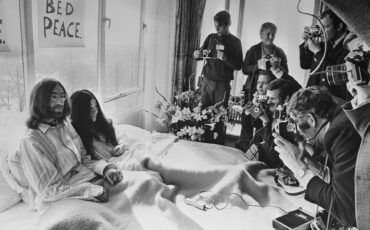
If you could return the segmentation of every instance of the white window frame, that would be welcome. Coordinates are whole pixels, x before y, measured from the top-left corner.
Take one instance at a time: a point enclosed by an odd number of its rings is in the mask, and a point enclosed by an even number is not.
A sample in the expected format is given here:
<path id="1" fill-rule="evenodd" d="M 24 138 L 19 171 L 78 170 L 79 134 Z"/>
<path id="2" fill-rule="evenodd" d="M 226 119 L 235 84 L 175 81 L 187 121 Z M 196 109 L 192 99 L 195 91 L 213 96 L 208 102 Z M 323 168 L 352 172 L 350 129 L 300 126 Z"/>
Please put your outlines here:
<path id="1" fill-rule="evenodd" d="M 134 94 L 138 94 L 144 91 L 144 46 L 144 34 L 145 25 L 144 20 L 145 4 L 145 0 L 141 0 L 140 19 L 140 24 L 142 27 L 140 30 L 139 53 L 138 76 L 138 87 L 134 87 L 128 88 L 109 97 L 104 97 L 105 60 L 105 32 L 107 19 L 106 16 L 106 0 L 98 0 L 98 19 L 97 24 L 98 28 L 97 39 L 98 37 L 97 50 L 97 61 L 98 93 L 104 104 Z M 21 33 L 21 39 L 23 67 L 23 74 L 25 85 L 25 98 L 27 102 L 29 100 L 30 92 L 36 80 L 35 73 L 35 60 L 33 31 L 32 10 L 32 4 L 36 4 L 36 1 L 28 0 L 19 0 L 20 23 Z M 28 111 L 28 102 L 24 110 Z"/>
<path id="2" fill-rule="evenodd" d="M 143 72 L 144 62 L 143 48 L 144 42 L 144 20 L 145 4 L 145 0 L 141 0 L 140 19 L 140 25 L 142 25 L 140 32 L 139 39 L 140 37 L 139 46 L 139 62 L 137 67 L 138 69 L 138 86 L 136 87 L 127 88 L 109 97 L 105 97 L 104 87 L 105 69 L 105 38 L 106 24 L 110 19 L 106 17 L 106 0 L 99 0 L 99 10 L 98 15 L 99 19 L 98 28 L 98 81 L 99 92 L 104 104 L 133 94 L 137 94 L 144 91 L 144 70 Z"/>
<path id="3" fill-rule="evenodd" d="M 25 111 L 29 111 L 29 103 L 28 103 L 32 86 L 35 84 L 35 73 L 34 50 L 33 34 L 32 15 L 32 2 L 28 0 L 19 0 L 19 11 L 20 19 L 21 39 L 22 60 L 23 72 L 24 83 L 25 103 Z"/>

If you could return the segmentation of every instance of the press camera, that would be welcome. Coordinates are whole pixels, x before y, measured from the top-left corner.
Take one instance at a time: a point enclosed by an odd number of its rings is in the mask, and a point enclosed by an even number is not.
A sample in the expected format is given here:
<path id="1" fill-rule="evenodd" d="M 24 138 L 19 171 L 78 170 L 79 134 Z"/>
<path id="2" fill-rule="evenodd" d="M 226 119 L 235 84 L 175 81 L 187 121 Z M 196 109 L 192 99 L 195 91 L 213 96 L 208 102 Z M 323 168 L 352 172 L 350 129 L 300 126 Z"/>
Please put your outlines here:
<path id="1" fill-rule="evenodd" d="M 251 101 L 248 102 L 245 107 L 246 111 L 250 114 L 256 119 L 262 115 L 266 114 L 267 106 L 267 97 L 264 95 L 258 95 L 257 97 L 257 101 L 258 105 L 253 104 Z"/>
<path id="2" fill-rule="evenodd" d="M 281 59 L 277 57 L 273 57 L 272 55 L 268 55 L 259 60 L 258 65 L 258 69 L 269 70 L 271 67 L 278 68 L 280 67 Z"/>
<path id="3" fill-rule="evenodd" d="M 299 134 L 298 133 L 296 123 L 291 119 L 289 117 L 284 106 L 281 105 L 280 104 L 274 112 L 273 117 L 277 122 L 276 126 L 275 127 L 275 132 L 285 139 L 292 143 L 297 143 L 297 142 L 300 138 Z"/>
<path id="4" fill-rule="evenodd" d="M 311 26 L 309 28 L 309 33 L 308 33 L 310 38 L 323 38 L 323 33 L 320 27 L 321 26 L 315 25 Z"/>
<path id="5" fill-rule="evenodd" d="M 351 80 L 358 84 L 367 84 L 370 79 L 369 68 L 369 64 L 370 56 L 369 52 L 359 51 L 357 55 L 353 57 L 346 57 L 346 63 L 337 65 L 327 66 L 326 73 L 327 81 L 329 85 L 341 85 L 346 83 Z"/>

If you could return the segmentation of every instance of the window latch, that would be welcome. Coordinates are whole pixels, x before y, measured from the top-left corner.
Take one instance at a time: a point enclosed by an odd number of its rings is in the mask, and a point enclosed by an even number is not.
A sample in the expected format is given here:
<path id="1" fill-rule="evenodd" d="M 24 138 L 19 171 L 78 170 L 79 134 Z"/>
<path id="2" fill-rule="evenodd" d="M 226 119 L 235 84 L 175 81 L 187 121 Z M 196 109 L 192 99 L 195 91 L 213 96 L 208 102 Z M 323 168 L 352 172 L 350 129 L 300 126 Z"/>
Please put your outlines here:
<path id="1" fill-rule="evenodd" d="M 108 29 L 110 29 L 111 25 L 111 18 L 104 17 L 104 22 L 108 22 Z"/>

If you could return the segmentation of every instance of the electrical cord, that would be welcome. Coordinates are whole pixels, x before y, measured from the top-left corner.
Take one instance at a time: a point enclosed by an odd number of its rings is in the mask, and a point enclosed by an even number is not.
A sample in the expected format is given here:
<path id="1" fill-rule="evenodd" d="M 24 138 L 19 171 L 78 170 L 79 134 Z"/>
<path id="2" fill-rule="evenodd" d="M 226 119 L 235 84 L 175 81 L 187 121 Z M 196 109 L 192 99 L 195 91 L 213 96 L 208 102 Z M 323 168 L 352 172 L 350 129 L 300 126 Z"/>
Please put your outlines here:
<path id="1" fill-rule="evenodd" d="M 331 212 L 332 207 L 333 203 L 333 199 L 332 197 L 331 201 L 328 214 L 326 226 L 326 230 L 330 229 L 329 228 Z M 327 165 L 328 161 L 328 157 L 329 155 L 327 154 L 325 159 L 325 163 L 323 169 L 323 176 L 322 180 L 325 180 Z M 319 205 L 317 205 L 316 212 L 316 216 L 318 215 L 319 211 Z M 322 170 L 320 167 L 320 170 L 319 175 L 321 174 Z"/>
<path id="2" fill-rule="evenodd" d="M 309 74 L 310 76 L 316 73 L 321 66 L 327 53 L 327 35 L 324 29 L 324 27 L 319 17 L 316 16 L 316 15 L 301 11 L 300 8 L 300 6 L 301 0 L 298 0 L 297 9 L 297 10 L 299 13 L 313 17 L 319 22 L 319 25 L 322 31 L 323 31 L 324 39 L 324 53 L 319 63 L 313 71 Z"/>
<path id="3" fill-rule="evenodd" d="M 204 208 L 206 210 L 210 209 L 215 208 L 218 210 L 222 210 L 226 209 L 229 205 L 231 200 L 230 197 L 234 195 L 240 198 L 245 205 L 251 207 L 270 208 L 275 208 L 279 209 L 285 213 L 289 213 L 280 207 L 272 205 L 263 206 L 261 205 L 256 205 L 248 204 L 242 196 L 241 194 L 235 193 L 229 193 L 229 195 L 227 197 L 227 202 L 223 207 L 219 207 L 213 199 L 203 196 L 202 193 L 209 193 L 212 195 L 214 195 L 215 194 L 211 191 L 200 191 L 199 194 L 200 199 L 207 203 L 208 202 L 212 203 L 211 204 L 210 206 L 205 205 Z"/>

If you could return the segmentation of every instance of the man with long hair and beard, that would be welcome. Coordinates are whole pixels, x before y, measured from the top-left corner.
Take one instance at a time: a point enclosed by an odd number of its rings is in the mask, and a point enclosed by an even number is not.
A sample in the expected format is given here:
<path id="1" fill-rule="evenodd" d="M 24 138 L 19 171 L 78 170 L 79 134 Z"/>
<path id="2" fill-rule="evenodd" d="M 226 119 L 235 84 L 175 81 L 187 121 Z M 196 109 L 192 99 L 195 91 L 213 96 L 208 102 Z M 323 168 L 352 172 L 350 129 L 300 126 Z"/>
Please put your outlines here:
<path id="1" fill-rule="evenodd" d="M 88 90 L 79 90 L 72 94 L 71 99 L 72 106 L 71 123 L 81 138 L 88 154 L 89 154 L 95 159 L 103 159 L 108 160 L 113 156 L 120 156 L 127 150 L 127 146 L 123 144 L 119 144 L 111 120 L 106 118 L 102 110 L 98 101 L 92 92 Z"/>
<path id="2" fill-rule="evenodd" d="M 43 79 L 35 85 L 31 93 L 30 102 L 30 116 L 27 122 L 28 131 L 26 137 L 21 140 L 19 153 L 20 163 L 20 167 L 10 166 L 11 171 L 22 187 L 27 188 L 29 196 L 26 200 L 35 205 L 39 211 L 43 211 L 47 204 L 66 198 L 74 198 L 104 202 L 108 200 L 108 194 L 106 189 L 102 186 L 95 183 L 99 181 L 97 175 L 103 176 L 111 185 L 122 180 L 122 174 L 117 169 L 115 165 L 110 164 L 103 160 L 98 161 L 91 158 L 86 152 L 80 138 L 70 123 L 66 119 L 71 110 L 71 105 L 66 90 L 60 82 L 54 79 Z"/>

